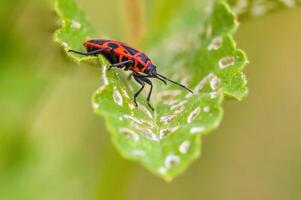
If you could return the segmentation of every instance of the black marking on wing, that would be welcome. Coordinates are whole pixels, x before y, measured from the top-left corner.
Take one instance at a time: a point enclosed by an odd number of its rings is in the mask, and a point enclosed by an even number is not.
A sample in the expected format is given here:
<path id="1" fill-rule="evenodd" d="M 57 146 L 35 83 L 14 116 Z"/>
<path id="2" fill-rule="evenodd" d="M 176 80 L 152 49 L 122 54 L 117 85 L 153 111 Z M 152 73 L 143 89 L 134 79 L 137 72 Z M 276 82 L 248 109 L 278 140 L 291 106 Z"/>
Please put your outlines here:
<path id="1" fill-rule="evenodd" d="M 106 42 L 108 41 L 106 40 L 98 39 L 100 40 L 89 40 L 88 42 L 95 44 L 102 45 Z"/>
<path id="2" fill-rule="evenodd" d="M 148 63 L 146 62 L 150 59 L 144 54 L 140 53 L 139 55 L 138 53 L 138 56 L 144 63 Z"/>
<path id="3" fill-rule="evenodd" d="M 138 53 L 138 51 L 128 46 L 124 45 L 121 45 L 132 55 L 134 55 Z"/>
<path id="4" fill-rule="evenodd" d="M 118 47 L 118 45 L 113 43 L 108 43 L 108 46 L 112 48 L 113 49 L 119 48 Z"/>

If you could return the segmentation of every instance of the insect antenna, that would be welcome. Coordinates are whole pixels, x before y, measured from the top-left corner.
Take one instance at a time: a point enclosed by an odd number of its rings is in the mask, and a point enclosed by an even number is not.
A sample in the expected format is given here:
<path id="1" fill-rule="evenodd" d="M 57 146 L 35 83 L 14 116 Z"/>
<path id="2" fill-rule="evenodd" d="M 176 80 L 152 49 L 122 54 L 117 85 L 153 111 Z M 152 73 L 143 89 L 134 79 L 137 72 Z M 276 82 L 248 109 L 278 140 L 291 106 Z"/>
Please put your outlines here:
<path id="1" fill-rule="evenodd" d="M 81 52 L 70 49 L 67 51 L 70 52 L 81 55 L 86 55 L 86 53 Z"/>
<path id="2" fill-rule="evenodd" d="M 157 76 L 156 77 L 161 80 L 164 79 L 162 80 L 166 80 L 180 86 L 181 87 L 187 90 L 192 93 L 193 93 L 193 91 L 184 85 L 183 85 L 172 80 L 162 75 L 157 73 Z"/>
<path id="3" fill-rule="evenodd" d="M 158 76 L 155 76 L 156 78 L 160 80 L 166 85 L 167 85 L 167 82 L 163 79 Z M 158 74 L 157 73 L 157 75 L 158 75 Z"/>

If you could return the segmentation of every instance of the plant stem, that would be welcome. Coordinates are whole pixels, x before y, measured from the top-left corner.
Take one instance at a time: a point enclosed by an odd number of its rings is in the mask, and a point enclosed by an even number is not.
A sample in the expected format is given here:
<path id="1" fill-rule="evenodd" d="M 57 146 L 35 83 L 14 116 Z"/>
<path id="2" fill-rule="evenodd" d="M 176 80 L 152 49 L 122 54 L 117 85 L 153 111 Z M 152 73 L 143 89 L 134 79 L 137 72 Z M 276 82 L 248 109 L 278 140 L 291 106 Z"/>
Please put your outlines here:
<path id="1" fill-rule="evenodd" d="M 131 40 L 137 43 L 141 40 L 143 36 L 144 24 L 143 9 L 142 0 L 123 0 L 123 5 L 125 9 L 126 20 L 129 27 L 130 36 Z"/>

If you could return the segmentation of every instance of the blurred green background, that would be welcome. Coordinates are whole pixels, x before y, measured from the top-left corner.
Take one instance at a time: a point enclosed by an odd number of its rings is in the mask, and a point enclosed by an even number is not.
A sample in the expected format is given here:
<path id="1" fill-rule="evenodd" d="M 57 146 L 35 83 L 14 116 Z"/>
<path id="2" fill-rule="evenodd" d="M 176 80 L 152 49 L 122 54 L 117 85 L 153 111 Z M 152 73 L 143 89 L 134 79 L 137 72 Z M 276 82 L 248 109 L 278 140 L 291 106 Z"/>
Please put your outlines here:
<path id="1" fill-rule="evenodd" d="M 110 199 L 151 200 L 155 199 L 230 200 L 239 199 L 292 200 L 301 198 L 301 104 L 301 62 L 300 58 L 301 40 L 301 8 L 295 8 L 282 11 L 243 23 L 235 36 L 239 47 L 246 51 L 251 62 L 245 70 L 249 81 L 250 94 L 243 102 L 225 102 L 225 116 L 220 128 L 203 139 L 202 156 L 181 176 L 170 183 L 165 182 L 152 174 L 138 164 L 122 159 L 110 143 L 110 137 L 101 118 L 93 114 L 90 103 L 91 94 L 99 87 L 101 73 L 98 67 L 83 64 L 78 65 L 68 59 L 63 52 L 62 48 L 53 42 L 52 33 L 59 26 L 58 19 L 53 10 L 51 1 L 19 0 L 15 1 L 2 1 L 0 9 L 0 167 L 0 200 L 31 199 Z M 77 2 L 87 14 L 93 26 L 102 34 L 122 40 L 131 41 L 131 28 L 126 25 L 126 0 L 87 0 Z M 143 22 L 148 22 L 150 17 L 160 21 L 160 12 L 152 12 L 160 2 L 159 0 L 145 1 L 146 13 Z M 166 14 L 171 17 L 178 3 L 174 3 Z M 163 27 L 164 21 L 157 24 Z"/>

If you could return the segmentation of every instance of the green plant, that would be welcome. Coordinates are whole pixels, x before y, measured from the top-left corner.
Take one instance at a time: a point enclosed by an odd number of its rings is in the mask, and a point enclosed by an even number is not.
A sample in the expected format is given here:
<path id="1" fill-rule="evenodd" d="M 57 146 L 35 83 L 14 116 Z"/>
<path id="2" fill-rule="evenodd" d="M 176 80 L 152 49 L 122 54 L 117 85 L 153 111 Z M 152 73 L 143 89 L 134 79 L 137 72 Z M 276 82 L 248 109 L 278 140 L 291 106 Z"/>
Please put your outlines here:
<path id="1" fill-rule="evenodd" d="M 192 95 L 171 85 L 167 86 L 157 84 L 152 101 L 156 111 L 152 112 L 145 106 L 146 102 L 141 97 L 139 107 L 135 108 L 132 102 L 132 97 L 137 88 L 132 82 L 128 81 L 124 73 L 119 70 L 107 71 L 108 62 L 101 56 L 97 57 L 102 69 L 102 77 L 103 83 L 92 97 L 92 104 L 95 112 L 105 118 L 107 126 L 111 133 L 114 145 L 125 158 L 139 161 L 151 171 L 169 181 L 182 172 L 200 155 L 201 139 L 202 135 L 209 133 L 219 125 L 223 116 L 222 104 L 224 99 L 233 99 L 240 100 L 247 95 L 246 79 L 242 71 L 248 61 L 244 52 L 236 48 L 233 36 L 238 24 L 237 19 L 226 2 L 222 1 L 201 1 L 191 0 L 182 2 L 175 15 L 163 21 L 158 28 L 159 32 L 150 31 L 142 45 L 146 48 L 149 55 L 158 66 L 159 71 L 178 81 L 186 82 L 190 87 L 194 88 L 195 93 Z M 56 41 L 63 45 L 66 51 L 70 48 L 80 50 L 83 41 L 96 36 L 94 32 L 87 22 L 84 15 L 77 7 L 72 0 L 56 0 L 56 10 L 63 23 L 61 28 L 55 34 Z M 83 58 L 75 55 L 67 54 L 76 61 L 95 60 L 95 57 Z M 247 16 L 248 8 L 238 14 Z M 230 1 L 231 5 L 236 5 L 237 1 Z"/>

